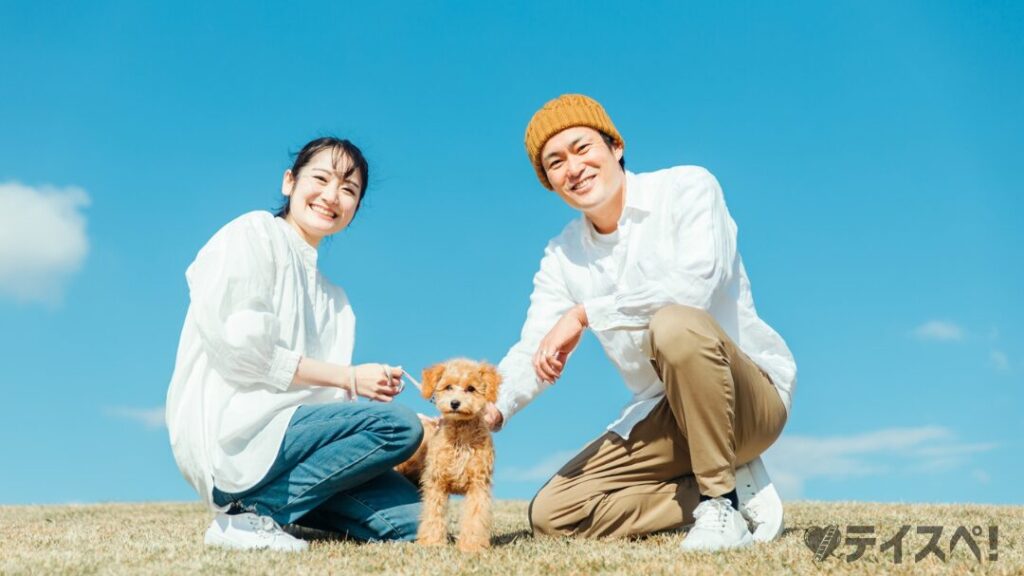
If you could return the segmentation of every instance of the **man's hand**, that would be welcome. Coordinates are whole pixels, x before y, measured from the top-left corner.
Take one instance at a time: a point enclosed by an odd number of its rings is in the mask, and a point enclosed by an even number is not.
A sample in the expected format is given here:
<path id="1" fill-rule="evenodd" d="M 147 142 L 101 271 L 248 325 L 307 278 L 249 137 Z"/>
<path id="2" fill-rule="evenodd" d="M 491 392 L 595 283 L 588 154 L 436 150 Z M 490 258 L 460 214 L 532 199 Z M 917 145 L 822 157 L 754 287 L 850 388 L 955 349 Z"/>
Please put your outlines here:
<path id="1" fill-rule="evenodd" d="M 503 415 L 496 407 L 494 403 L 488 403 L 485 405 L 484 412 L 484 422 L 493 433 L 501 429 L 503 425 Z"/>
<path id="2" fill-rule="evenodd" d="M 542 340 L 533 357 L 533 364 L 537 377 L 546 382 L 554 383 L 560 376 L 569 357 L 578 344 L 584 330 L 589 325 L 583 305 L 577 305 L 565 313 Z"/>

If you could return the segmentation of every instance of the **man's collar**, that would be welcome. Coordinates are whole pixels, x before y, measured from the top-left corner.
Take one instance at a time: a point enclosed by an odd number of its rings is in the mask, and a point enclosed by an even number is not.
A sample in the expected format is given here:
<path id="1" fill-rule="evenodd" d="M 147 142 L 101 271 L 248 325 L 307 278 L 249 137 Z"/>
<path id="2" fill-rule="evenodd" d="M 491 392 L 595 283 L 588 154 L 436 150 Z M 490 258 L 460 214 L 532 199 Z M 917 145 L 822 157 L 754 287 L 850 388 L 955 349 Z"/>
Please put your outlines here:
<path id="1" fill-rule="evenodd" d="M 640 185 L 639 180 L 635 174 L 627 170 L 625 174 L 626 180 L 626 198 L 624 208 L 639 211 L 644 213 L 648 213 L 652 210 L 650 194 L 646 190 L 642 190 Z"/>
<path id="2" fill-rule="evenodd" d="M 640 189 L 639 180 L 633 172 L 625 171 L 626 184 L 625 191 L 626 196 L 622 214 L 619 219 L 619 225 L 616 230 L 621 229 L 623 222 L 634 214 L 641 219 L 652 211 L 652 201 L 648 192 Z M 588 232 L 584 235 L 592 243 L 596 238 L 597 233 L 589 219 L 585 214 L 581 214 L 582 227 Z"/>

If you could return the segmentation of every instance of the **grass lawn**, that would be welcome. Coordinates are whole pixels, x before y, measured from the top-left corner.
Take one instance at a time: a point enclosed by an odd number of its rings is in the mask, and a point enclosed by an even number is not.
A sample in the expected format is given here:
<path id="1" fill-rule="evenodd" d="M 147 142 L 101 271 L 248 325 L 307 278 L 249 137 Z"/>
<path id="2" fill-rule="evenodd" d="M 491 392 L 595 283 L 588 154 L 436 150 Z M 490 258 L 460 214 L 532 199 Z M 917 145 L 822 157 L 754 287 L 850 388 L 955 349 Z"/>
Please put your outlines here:
<path id="1" fill-rule="evenodd" d="M 951 573 L 1024 574 L 1024 507 L 968 505 L 924 505 L 796 502 L 787 504 L 787 531 L 779 541 L 741 551 L 711 555 L 684 555 L 677 550 L 682 534 L 663 534 L 631 541 L 590 541 L 533 537 L 528 530 L 525 502 L 504 501 L 497 503 L 491 550 L 476 556 L 463 556 L 453 548 L 428 549 L 406 544 L 361 544 L 335 539 L 314 540 L 308 553 L 233 552 L 204 548 L 201 537 L 211 517 L 197 504 L 163 503 L 0 507 L 0 574 L 150 574 L 444 574 L 538 574 L 549 576 L 568 574 L 798 574 L 940 574 Z M 837 525 L 842 536 L 839 548 L 819 562 L 804 541 L 809 528 Z M 925 547 L 931 536 L 917 533 L 917 526 L 943 526 L 937 546 L 946 555 L 945 561 L 932 555 L 915 562 L 915 555 Z M 974 538 L 981 556 L 980 563 L 963 538 L 950 554 L 950 543 L 960 525 L 968 532 L 980 525 L 982 534 Z M 899 533 L 902 525 L 912 526 L 903 539 L 903 562 L 895 564 L 892 550 L 880 551 L 881 545 Z M 847 562 L 845 557 L 857 548 L 845 540 L 876 538 L 859 560 Z M 850 525 L 873 526 L 874 534 L 853 534 Z M 998 540 L 994 551 L 990 545 L 988 526 L 998 526 Z"/>

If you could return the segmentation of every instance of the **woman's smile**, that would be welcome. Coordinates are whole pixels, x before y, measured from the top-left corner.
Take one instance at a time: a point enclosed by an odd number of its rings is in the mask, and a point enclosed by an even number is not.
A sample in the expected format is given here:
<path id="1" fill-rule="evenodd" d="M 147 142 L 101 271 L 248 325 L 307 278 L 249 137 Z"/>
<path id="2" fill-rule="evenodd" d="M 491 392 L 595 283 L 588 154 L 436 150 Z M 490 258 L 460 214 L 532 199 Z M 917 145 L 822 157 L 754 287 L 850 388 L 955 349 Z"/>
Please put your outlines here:
<path id="1" fill-rule="evenodd" d="M 333 222 L 336 217 L 337 219 L 337 214 L 333 211 L 324 206 L 317 204 L 309 204 L 310 209 L 319 216 L 326 220 L 326 221 Z"/>

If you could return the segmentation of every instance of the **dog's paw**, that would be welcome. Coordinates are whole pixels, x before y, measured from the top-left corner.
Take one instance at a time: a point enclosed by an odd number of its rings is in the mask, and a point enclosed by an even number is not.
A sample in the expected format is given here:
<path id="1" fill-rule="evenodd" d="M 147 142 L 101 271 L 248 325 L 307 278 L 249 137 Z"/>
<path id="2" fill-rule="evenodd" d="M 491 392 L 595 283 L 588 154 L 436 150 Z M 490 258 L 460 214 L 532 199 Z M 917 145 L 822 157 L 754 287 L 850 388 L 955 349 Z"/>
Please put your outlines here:
<path id="1" fill-rule="evenodd" d="M 459 550 L 464 553 L 477 553 L 489 548 L 490 544 L 489 540 L 483 539 L 459 539 L 457 545 Z"/>
<path id="2" fill-rule="evenodd" d="M 447 535 L 419 535 L 417 538 L 416 543 L 421 546 L 430 547 L 439 547 L 447 544 Z"/>

